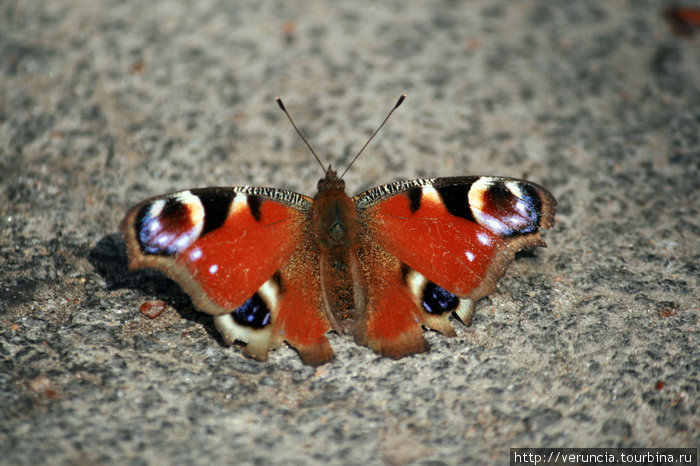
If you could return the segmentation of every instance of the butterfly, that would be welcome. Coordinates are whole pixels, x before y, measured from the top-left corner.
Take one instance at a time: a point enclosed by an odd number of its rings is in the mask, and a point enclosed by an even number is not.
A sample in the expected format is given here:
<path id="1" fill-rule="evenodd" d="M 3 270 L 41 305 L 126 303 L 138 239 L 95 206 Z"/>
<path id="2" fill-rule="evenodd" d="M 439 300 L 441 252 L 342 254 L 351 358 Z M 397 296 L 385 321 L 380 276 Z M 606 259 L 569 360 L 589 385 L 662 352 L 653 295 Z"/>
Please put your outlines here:
<path id="1" fill-rule="evenodd" d="M 553 226 L 556 200 L 545 188 L 525 180 L 493 176 L 464 176 L 400 181 L 376 187 L 351 197 L 346 194 L 343 178 L 329 164 L 313 198 L 284 189 L 243 186 L 190 189 L 148 199 L 130 209 L 119 226 L 125 239 L 130 268 L 156 268 L 179 284 L 191 298 L 195 308 L 212 315 L 216 327 L 227 344 L 244 343 L 244 352 L 255 360 L 267 360 L 269 350 L 286 343 L 297 351 L 304 363 L 316 366 L 332 361 L 333 352 L 325 333 L 332 331 L 348 336 L 379 354 L 395 359 L 428 350 L 422 327 L 455 336 L 449 317 L 454 313 L 464 324 L 470 325 L 477 301 L 491 293 L 518 250 L 545 245 L 539 231 Z M 315 157 L 320 161 L 278 98 L 278 103 Z M 403 100 L 402 96 L 363 148 L 369 143 Z"/>

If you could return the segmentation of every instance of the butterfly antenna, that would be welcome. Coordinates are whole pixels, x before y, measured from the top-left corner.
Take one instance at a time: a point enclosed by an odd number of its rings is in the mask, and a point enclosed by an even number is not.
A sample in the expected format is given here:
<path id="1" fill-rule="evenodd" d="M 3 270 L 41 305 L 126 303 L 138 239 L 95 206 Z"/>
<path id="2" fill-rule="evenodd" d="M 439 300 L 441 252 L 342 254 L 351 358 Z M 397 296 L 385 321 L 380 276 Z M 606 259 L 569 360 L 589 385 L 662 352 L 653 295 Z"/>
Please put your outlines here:
<path id="1" fill-rule="evenodd" d="M 402 104 L 406 97 L 405 93 L 400 96 L 398 100 L 394 106 L 379 126 L 370 137 L 364 145 L 360 150 L 355 156 L 347 167 L 343 172 L 339 178 L 339 180 L 343 178 L 345 174 L 356 161 L 360 155 L 386 123 L 396 109 Z"/>
<path id="2" fill-rule="evenodd" d="M 325 173 L 326 169 L 320 159 L 317 155 L 308 141 L 301 132 L 296 125 L 285 107 L 280 97 L 276 97 L 276 101 L 281 109 L 285 114 L 289 120 L 295 130 L 300 137 L 307 146 L 324 171 Z"/>

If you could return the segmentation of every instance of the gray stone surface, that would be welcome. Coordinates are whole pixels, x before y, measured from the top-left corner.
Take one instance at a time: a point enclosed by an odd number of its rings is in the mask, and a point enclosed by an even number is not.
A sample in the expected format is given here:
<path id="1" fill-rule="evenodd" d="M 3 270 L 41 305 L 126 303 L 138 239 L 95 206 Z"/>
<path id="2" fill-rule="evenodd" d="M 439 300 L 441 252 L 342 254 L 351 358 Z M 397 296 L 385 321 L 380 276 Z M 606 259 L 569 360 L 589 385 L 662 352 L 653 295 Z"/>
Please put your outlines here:
<path id="1" fill-rule="evenodd" d="M 7 0 L 0 3 L 0 464 L 214 464 L 218 463 L 505 464 L 511 446 L 697 446 L 700 442 L 698 305 L 700 188 L 700 39 L 672 36 L 660 13 L 666 3 L 649 1 L 566 1 L 292 2 Z M 196 311 L 179 288 L 156 272 L 128 272 L 117 224 L 129 206 L 149 196 L 190 187 L 237 184 L 272 185 L 312 194 L 321 171 L 272 100 L 280 95 L 323 159 L 343 167 L 403 91 L 409 98 L 346 177 L 351 193 L 396 179 L 463 174 L 523 176 L 548 186 L 560 201 L 558 223 L 546 236 L 549 246 L 518 258 L 491 297 L 481 302 L 471 328 L 456 323 L 456 339 L 428 332 L 431 352 L 396 361 L 380 358 L 343 337 L 330 337 L 338 360 L 316 370 L 302 365 L 293 350 L 281 347 L 265 364 L 246 359 L 238 348 L 224 347 L 209 317 Z M 141 302 L 161 298 L 170 306 L 153 321 L 138 312 Z"/>

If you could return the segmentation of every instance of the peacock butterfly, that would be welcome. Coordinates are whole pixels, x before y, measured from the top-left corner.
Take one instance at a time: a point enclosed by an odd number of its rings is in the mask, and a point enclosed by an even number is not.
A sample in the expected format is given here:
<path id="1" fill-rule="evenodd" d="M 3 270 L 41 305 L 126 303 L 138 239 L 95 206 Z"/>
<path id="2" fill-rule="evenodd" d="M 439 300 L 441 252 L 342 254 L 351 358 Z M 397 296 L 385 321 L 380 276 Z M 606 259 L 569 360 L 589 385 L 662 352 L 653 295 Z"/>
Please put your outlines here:
<path id="1" fill-rule="evenodd" d="M 355 341 L 382 355 L 397 358 L 427 350 L 421 326 L 452 336 L 456 334 L 448 318 L 453 313 L 465 324 L 470 325 L 476 302 L 491 292 L 518 250 L 545 245 L 539 231 L 553 226 L 556 200 L 546 189 L 530 181 L 494 176 L 470 176 L 407 180 L 379 186 L 350 198 L 346 193 L 344 180 L 329 166 L 314 198 L 282 189 L 262 187 L 216 187 L 186 190 L 152 198 L 132 207 L 121 223 L 131 268 L 154 267 L 173 279 L 188 293 L 197 309 L 213 315 L 215 324 L 226 343 L 245 342 L 245 353 L 258 360 L 266 360 L 269 350 L 286 342 L 298 352 L 305 364 L 320 365 L 330 361 L 334 354 L 324 333 L 331 331 L 354 337 Z M 404 99 L 403 94 L 353 162 Z M 276 101 L 294 125 L 280 99 Z M 302 134 L 296 130 L 321 163 Z"/>

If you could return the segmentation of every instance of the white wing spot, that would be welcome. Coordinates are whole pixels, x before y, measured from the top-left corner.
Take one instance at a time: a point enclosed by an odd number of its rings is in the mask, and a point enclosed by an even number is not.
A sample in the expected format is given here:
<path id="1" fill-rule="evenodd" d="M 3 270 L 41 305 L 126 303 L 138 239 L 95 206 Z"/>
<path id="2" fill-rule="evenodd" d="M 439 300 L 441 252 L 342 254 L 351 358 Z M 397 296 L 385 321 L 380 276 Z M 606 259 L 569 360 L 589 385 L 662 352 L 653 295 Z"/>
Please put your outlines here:
<path id="1" fill-rule="evenodd" d="M 201 248 L 197 247 L 190 251 L 189 256 L 190 260 L 195 261 L 199 260 L 202 256 L 203 254 Z"/>
<path id="2" fill-rule="evenodd" d="M 477 238 L 480 243 L 486 246 L 490 246 L 492 242 L 492 241 L 489 235 L 483 232 L 479 232 L 478 234 L 477 232 Z"/>
<path id="3" fill-rule="evenodd" d="M 422 194 L 421 203 L 428 202 L 432 204 L 437 204 L 441 203 L 441 199 L 439 194 L 437 190 L 432 186 L 427 185 L 422 187 Z"/>
<path id="4" fill-rule="evenodd" d="M 237 193 L 231 203 L 229 210 L 229 216 L 242 211 L 247 211 L 248 207 L 247 199 L 247 195 L 239 193 Z"/>
<path id="5" fill-rule="evenodd" d="M 217 273 L 217 272 L 219 268 L 218 264 L 214 264 L 209 267 L 209 273 L 213 275 L 213 274 Z"/>

